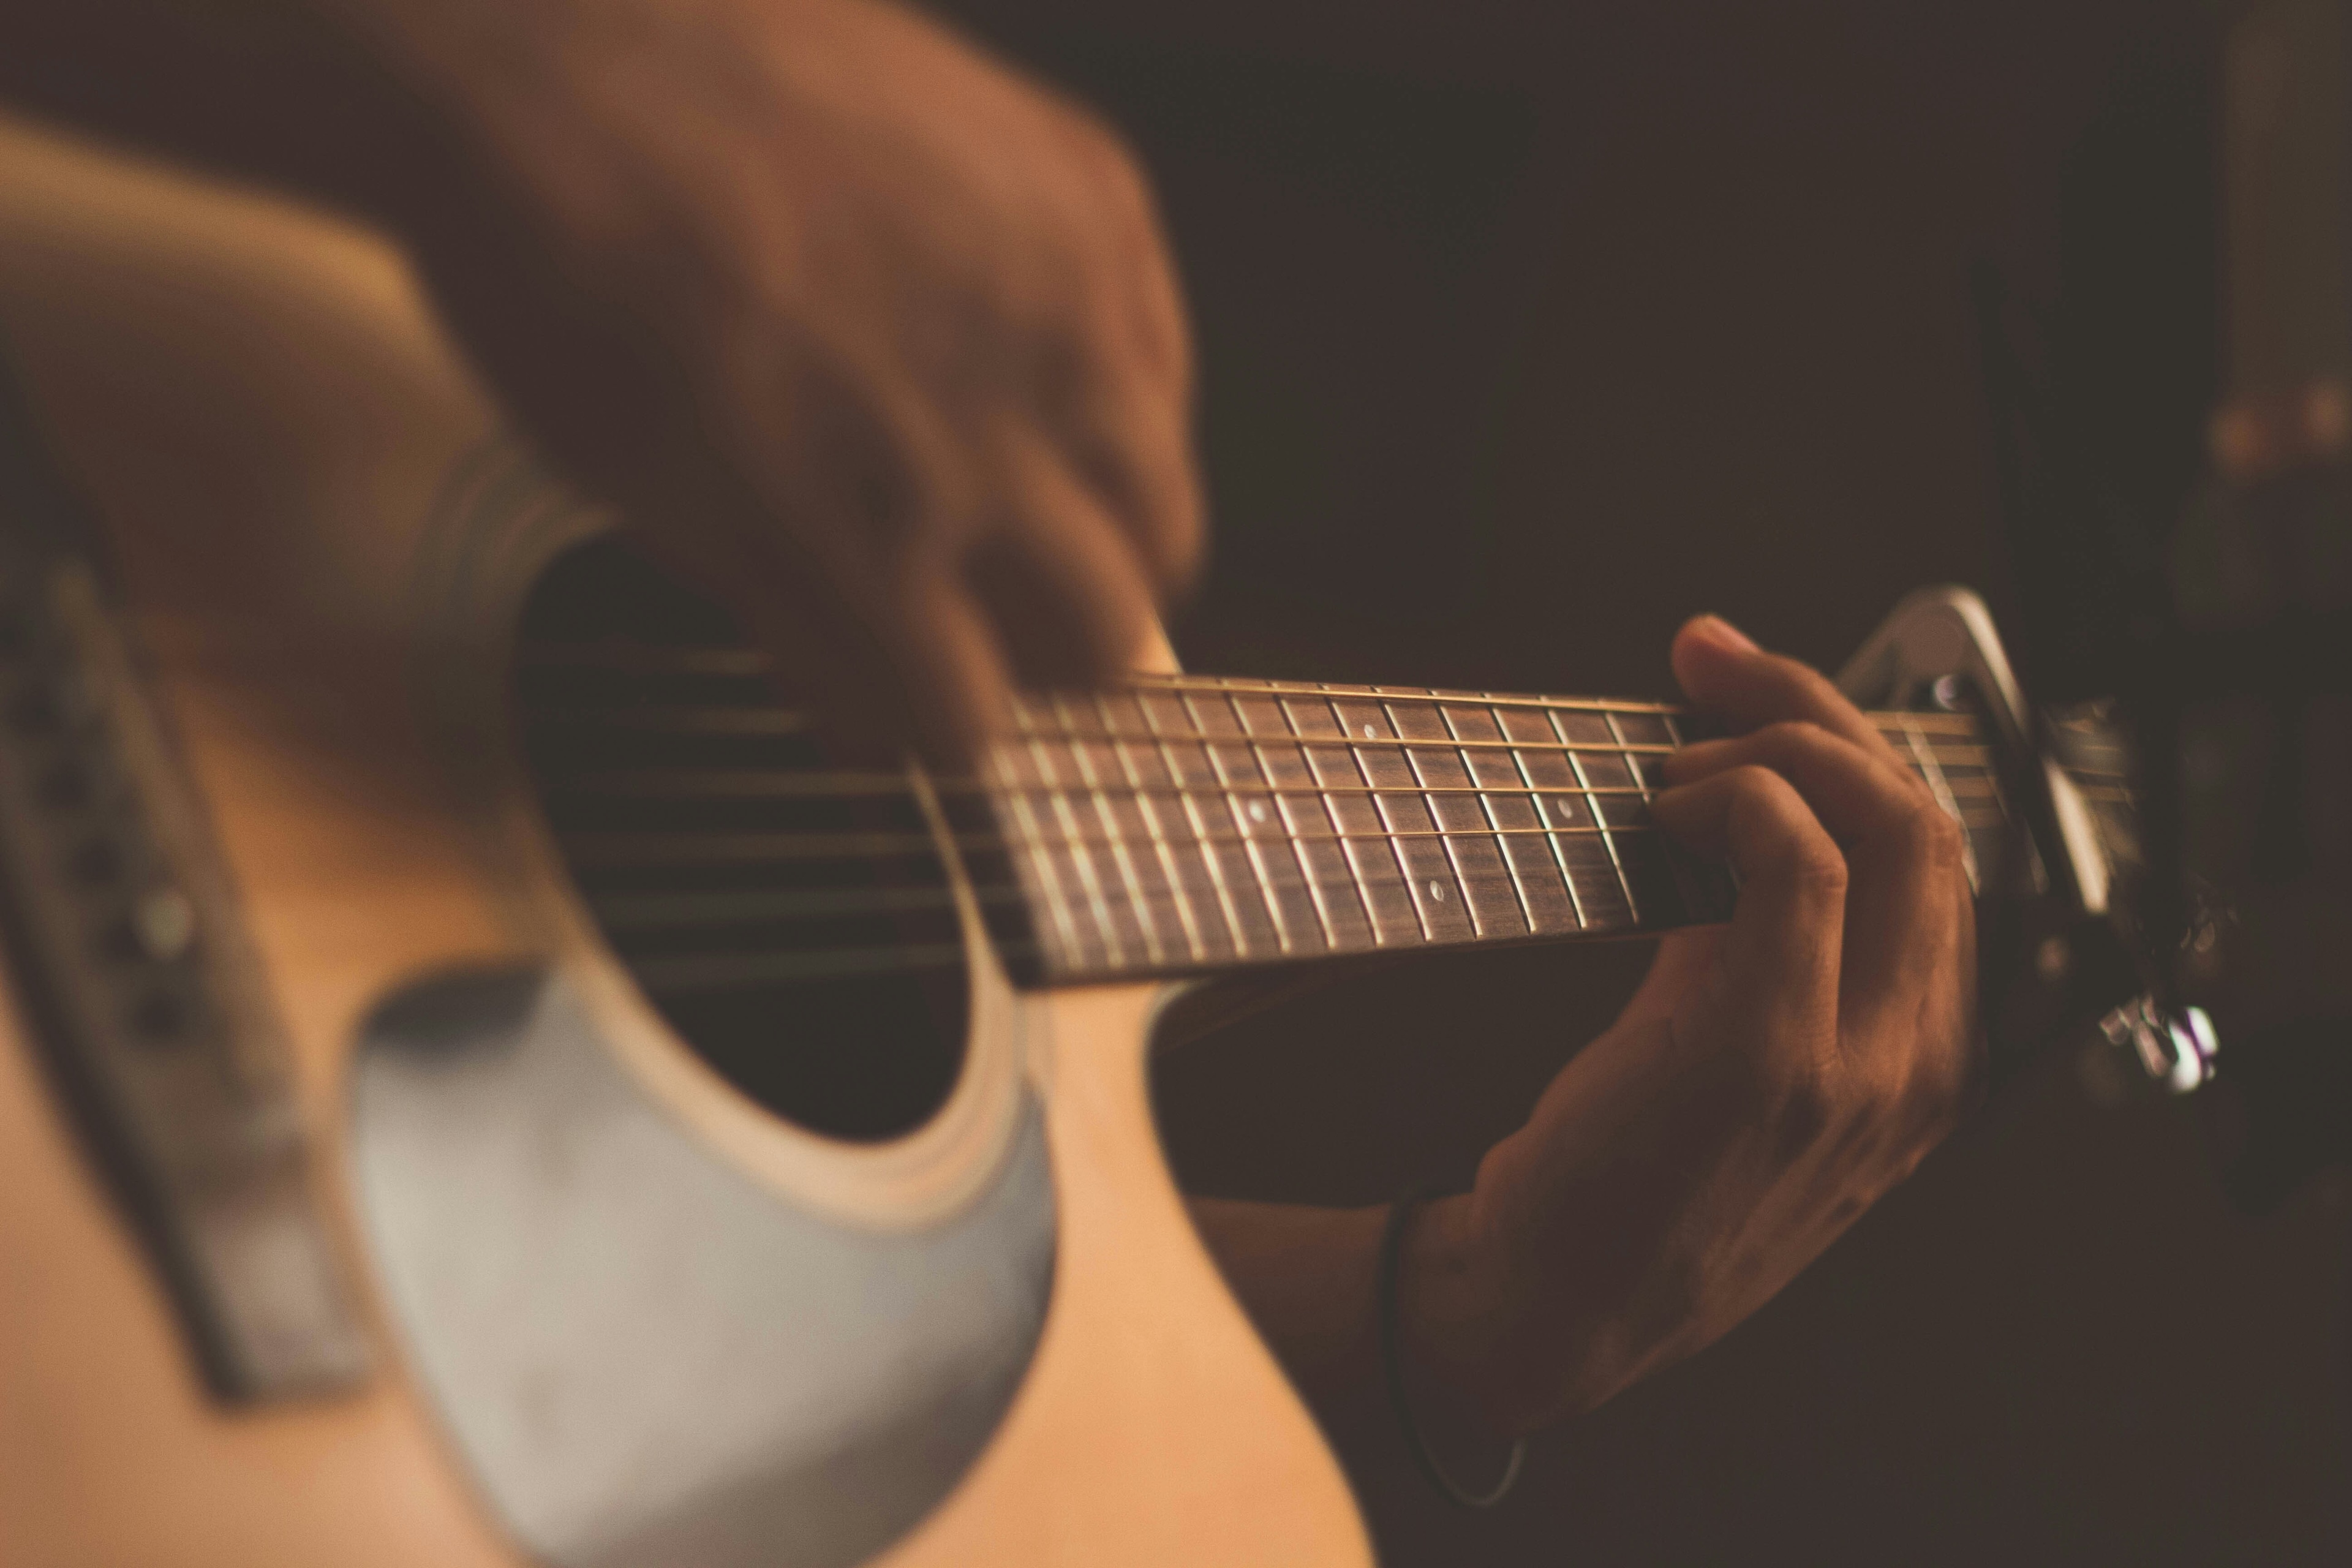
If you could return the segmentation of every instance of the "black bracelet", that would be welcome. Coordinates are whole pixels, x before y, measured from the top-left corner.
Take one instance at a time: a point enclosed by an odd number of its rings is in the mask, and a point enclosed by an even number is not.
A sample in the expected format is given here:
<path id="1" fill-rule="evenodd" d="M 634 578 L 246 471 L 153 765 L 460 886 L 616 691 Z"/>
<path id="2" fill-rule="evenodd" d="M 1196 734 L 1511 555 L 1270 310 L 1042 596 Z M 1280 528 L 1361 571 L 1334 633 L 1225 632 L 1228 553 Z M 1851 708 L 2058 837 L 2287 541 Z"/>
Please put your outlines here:
<path id="1" fill-rule="evenodd" d="M 1412 1458 L 1432 1487 L 1454 1504 L 1467 1510 L 1484 1510 L 1498 1504 L 1513 1489 L 1522 1470 L 1526 1453 L 1525 1438 L 1515 1440 L 1501 1477 L 1486 1493 L 1467 1491 L 1444 1471 L 1415 1420 L 1407 1396 L 1400 1344 L 1397 1279 L 1406 1227 L 1413 1210 L 1442 1192 L 1431 1189 L 1394 1203 L 1386 1223 L 1377 1263 L 1376 1295 L 1380 1344 L 1389 1394 Z"/>

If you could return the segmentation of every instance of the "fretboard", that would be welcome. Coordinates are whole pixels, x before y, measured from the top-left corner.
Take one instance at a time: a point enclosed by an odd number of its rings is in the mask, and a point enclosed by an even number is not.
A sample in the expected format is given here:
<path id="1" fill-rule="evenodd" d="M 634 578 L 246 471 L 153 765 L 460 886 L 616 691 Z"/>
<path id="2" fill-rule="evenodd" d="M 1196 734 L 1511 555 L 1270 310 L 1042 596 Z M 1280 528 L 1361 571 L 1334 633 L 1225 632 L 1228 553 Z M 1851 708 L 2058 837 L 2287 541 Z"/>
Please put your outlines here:
<path id="1" fill-rule="evenodd" d="M 1661 761 L 1687 738 L 1681 710 L 1657 703 L 1168 676 L 1110 692 L 1022 700 L 1016 737 L 996 749 L 987 792 L 994 827 L 1026 908 L 1035 976 L 1050 983 L 1181 973 L 1320 956 L 1484 942 L 1637 935 L 1727 919 L 1736 889 L 1727 867 L 1690 858 L 1651 823 Z M 1968 832 L 1972 866 L 1992 861 L 2008 818 L 1975 716 L 1896 712 L 1872 717 Z"/>

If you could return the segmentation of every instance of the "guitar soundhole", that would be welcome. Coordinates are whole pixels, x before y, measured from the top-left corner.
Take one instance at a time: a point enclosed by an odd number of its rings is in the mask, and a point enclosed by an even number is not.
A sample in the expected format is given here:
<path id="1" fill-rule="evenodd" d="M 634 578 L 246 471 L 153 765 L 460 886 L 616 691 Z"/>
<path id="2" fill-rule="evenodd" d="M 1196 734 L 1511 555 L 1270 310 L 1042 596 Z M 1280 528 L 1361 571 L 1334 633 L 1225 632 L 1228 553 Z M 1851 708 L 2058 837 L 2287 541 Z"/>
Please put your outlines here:
<path id="1" fill-rule="evenodd" d="M 947 1098 L 963 1060 L 967 999 L 961 928 L 932 831 L 903 775 L 836 765 L 728 615 L 615 540 L 598 540 L 561 557 L 535 588 L 523 616 L 513 682 L 521 743 L 548 822 L 583 903 L 619 961 L 678 1037 L 739 1089 L 776 1114 L 817 1132 L 858 1141 L 884 1141 L 919 1127 Z"/>

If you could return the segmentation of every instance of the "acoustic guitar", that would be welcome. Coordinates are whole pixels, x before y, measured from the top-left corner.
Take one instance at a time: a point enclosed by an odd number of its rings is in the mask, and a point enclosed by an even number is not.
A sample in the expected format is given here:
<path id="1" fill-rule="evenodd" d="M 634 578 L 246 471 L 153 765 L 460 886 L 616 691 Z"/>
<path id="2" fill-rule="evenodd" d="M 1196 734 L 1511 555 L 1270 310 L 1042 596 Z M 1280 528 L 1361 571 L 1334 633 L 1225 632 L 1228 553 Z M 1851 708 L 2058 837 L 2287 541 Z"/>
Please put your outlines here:
<path id="1" fill-rule="evenodd" d="M 1736 889 L 1650 829 L 1643 802 L 1686 720 L 1656 704 L 1140 674 L 1122 690 L 1030 699 L 979 778 L 832 765 L 769 668 L 714 607 L 633 557 L 509 441 L 386 243 L 330 216 L 16 126 L 0 135 L 0 1560 L 10 1568 L 193 1564 L 677 1565 L 1364 1563 L 1370 1552 L 1344 1479 L 1197 1239 L 1153 1137 L 1145 1057 L 1170 999 L 1215 977 L 1424 947 L 1626 937 L 1725 917 Z M 2095 722 L 2033 717 L 1975 599 L 1944 590 L 1909 601 L 1845 676 L 1965 827 L 2001 994 L 1996 1038 L 2037 1038 L 2129 991 L 2113 911 L 2131 819 L 2119 754 Z M 2167 1072 L 2194 1070 L 2189 1036 L 2126 1026 Z"/>

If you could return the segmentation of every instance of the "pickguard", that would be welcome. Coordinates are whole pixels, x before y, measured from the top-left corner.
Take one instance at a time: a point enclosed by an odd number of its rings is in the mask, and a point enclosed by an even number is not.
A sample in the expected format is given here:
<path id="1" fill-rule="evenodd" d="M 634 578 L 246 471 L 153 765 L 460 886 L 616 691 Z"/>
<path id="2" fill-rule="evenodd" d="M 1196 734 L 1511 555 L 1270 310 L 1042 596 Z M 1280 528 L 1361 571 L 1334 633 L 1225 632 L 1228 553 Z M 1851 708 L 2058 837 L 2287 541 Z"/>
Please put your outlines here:
<path id="1" fill-rule="evenodd" d="M 1039 1108 L 1027 1087 L 1007 1151 L 975 1198 L 945 1220 L 917 1230 L 874 1230 L 802 1210 L 729 1162 L 637 1086 L 580 993 L 557 972 L 533 968 L 431 979 L 394 996 L 365 1026 L 355 1060 L 348 1145 L 376 1274 L 415 1380 L 438 1408 L 482 1495 L 522 1545 L 561 1568 L 725 1568 L 755 1563 L 825 1568 L 864 1561 L 906 1531 L 951 1488 L 997 1428 L 1041 1333 L 1055 1266 L 1055 1201 Z"/>

